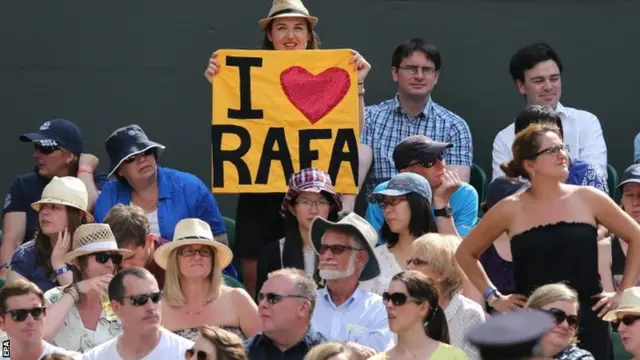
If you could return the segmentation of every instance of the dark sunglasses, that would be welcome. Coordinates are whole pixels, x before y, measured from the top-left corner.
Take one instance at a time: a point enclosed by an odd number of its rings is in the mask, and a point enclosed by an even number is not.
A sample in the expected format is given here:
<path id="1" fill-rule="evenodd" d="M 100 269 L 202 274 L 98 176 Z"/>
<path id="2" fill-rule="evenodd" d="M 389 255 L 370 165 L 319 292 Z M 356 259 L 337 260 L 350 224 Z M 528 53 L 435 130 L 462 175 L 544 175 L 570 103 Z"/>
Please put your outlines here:
<path id="1" fill-rule="evenodd" d="M 124 163 L 130 163 L 134 162 L 137 158 L 139 156 L 147 156 L 151 155 L 155 153 L 155 149 L 153 148 L 151 148 L 141 153 L 135 154 L 133 154 L 127 157 L 123 162 Z"/>
<path id="2" fill-rule="evenodd" d="M 383 301 L 386 305 L 389 301 L 395 306 L 402 306 L 406 304 L 410 299 L 408 295 L 404 293 L 400 292 L 392 293 L 384 292 L 382 295 Z M 417 303 L 419 303 L 419 302 L 415 300 L 410 300 Z"/>
<path id="3" fill-rule="evenodd" d="M 197 350 L 197 351 L 192 348 L 185 351 L 185 358 L 187 359 L 191 359 L 195 354 L 197 360 L 205 360 L 209 358 L 209 354 L 208 354 L 204 351 L 200 350 Z"/>
<path id="4" fill-rule="evenodd" d="M 546 311 L 555 318 L 556 325 L 559 325 L 566 320 L 567 324 L 574 330 L 578 328 L 579 324 L 579 317 L 576 315 L 568 315 L 563 311 L 556 308 L 552 308 Z"/>
<path id="5" fill-rule="evenodd" d="M 128 296 L 123 297 L 128 298 L 130 301 L 131 305 L 136 306 L 141 306 L 145 305 L 148 301 L 150 299 L 155 304 L 157 304 L 160 300 L 161 296 L 163 292 L 159 291 L 157 292 L 145 294 L 140 294 Z"/>
<path id="6" fill-rule="evenodd" d="M 614 326 L 618 327 L 621 323 L 625 325 L 625 326 L 629 326 L 634 325 L 635 321 L 640 320 L 640 315 L 626 315 L 624 316 L 616 319 L 612 322 Z"/>
<path id="7" fill-rule="evenodd" d="M 418 258 L 414 258 L 407 260 L 407 265 L 412 265 L 416 266 L 427 265 L 430 263 L 428 261 L 422 260 Z"/>
<path id="8" fill-rule="evenodd" d="M 344 253 L 345 251 L 350 250 L 362 250 L 360 249 L 349 246 L 336 244 L 337 245 L 326 245 L 322 244 L 318 249 L 319 254 L 321 254 L 321 255 L 325 254 L 327 250 L 329 250 L 335 255 L 340 255 Z"/>
<path id="9" fill-rule="evenodd" d="M 46 314 L 46 307 L 35 307 L 37 308 L 23 309 L 9 310 L 5 313 L 10 315 L 14 321 L 19 322 L 25 321 L 28 315 L 30 313 L 34 320 L 39 320 L 43 318 Z"/>
<path id="10" fill-rule="evenodd" d="M 423 161 L 411 163 L 406 167 L 417 165 L 421 165 L 426 168 L 430 168 L 434 166 L 435 166 L 438 161 L 443 161 L 444 158 L 442 154 L 441 154 L 432 159 L 427 161 Z"/>
<path id="11" fill-rule="evenodd" d="M 106 264 L 109 260 L 110 259 L 115 266 L 120 265 L 122 261 L 123 257 L 121 254 L 117 253 L 112 253 L 101 252 L 93 254 L 97 263 L 102 264 Z"/>
<path id="12" fill-rule="evenodd" d="M 388 197 L 384 198 L 380 205 L 381 208 L 384 209 L 389 206 L 394 206 L 402 202 L 407 200 L 406 196 L 391 196 L 393 197 Z"/>
<path id="13" fill-rule="evenodd" d="M 266 299 L 269 304 L 274 305 L 280 302 L 285 298 L 300 298 L 310 300 L 306 297 L 301 295 L 285 295 L 274 293 L 259 293 L 258 296 L 258 303 L 259 303 L 264 299 Z"/>
<path id="14" fill-rule="evenodd" d="M 60 147 L 58 146 L 43 146 L 38 144 L 34 144 L 35 150 L 45 155 L 47 155 L 51 154 L 56 151 L 60 149 Z"/>

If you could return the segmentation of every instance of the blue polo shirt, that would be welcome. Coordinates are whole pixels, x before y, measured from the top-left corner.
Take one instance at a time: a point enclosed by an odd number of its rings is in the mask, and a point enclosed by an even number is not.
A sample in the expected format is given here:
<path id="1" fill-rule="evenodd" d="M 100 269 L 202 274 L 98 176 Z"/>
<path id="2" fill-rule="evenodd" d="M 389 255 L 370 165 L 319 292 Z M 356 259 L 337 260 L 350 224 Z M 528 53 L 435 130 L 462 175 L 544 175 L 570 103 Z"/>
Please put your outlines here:
<path id="1" fill-rule="evenodd" d="M 3 212 L 3 216 L 8 213 L 13 212 L 22 212 L 26 213 L 27 223 L 25 235 L 25 240 L 31 240 L 37 227 L 38 221 L 38 213 L 30 207 L 32 203 L 40 200 L 45 187 L 51 180 L 51 178 L 44 177 L 35 172 L 31 172 L 19 176 L 11 186 L 5 198 Z M 108 181 L 107 174 L 99 172 L 94 172 L 94 182 L 98 190 L 101 190 L 106 182 Z"/>
<path id="2" fill-rule="evenodd" d="M 198 218 L 208 223 L 214 235 L 226 234 L 226 229 L 216 201 L 210 189 L 195 175 L 159 166 L 157 170 L 159 198 L 158 205 L 158 223 L 161 237 L 172 241 L 176 224 L 181 220 L 187 218 Z M 96 202 L 94 215 L 97 222 L 102 222 L 111 208 L 117 204 L 130 205 L 132 188 L 127 183 L 117 180 L 113 180 L 106 183 Z"/>
<path id="3" fill-rule="evenodd" d="M 19 246 L 12 255 L 9 267 L 12 270 L 35 284 L 41 289 L 43 293 L 52 288 L 60 285 L 54 272 L 48 272 L 37 258 L 37 251 L 34 240 L 30 240 Z"/>
<path id="4" fill-rule="evenodd" d="M 450 206 L 452 210 L 455 227 L 460 236 L 466 236 L 476 224 L 478 213 L 478 194 L 474 187 L 463 181 L 460 187 L 453 193 L 450 199 Z M 384 220 L 384 214 L 379 204 L 369 203 L 367 209 L 365 219 L 378 231 L 379 237 Z M 374 189 L 374 192 L 385 189 L 387 185 L 388 181 L 380 184 Z M 439 218 L 435 218 L 437 223 Z M 378 243 L 386 241 L 382 240 Z"/>

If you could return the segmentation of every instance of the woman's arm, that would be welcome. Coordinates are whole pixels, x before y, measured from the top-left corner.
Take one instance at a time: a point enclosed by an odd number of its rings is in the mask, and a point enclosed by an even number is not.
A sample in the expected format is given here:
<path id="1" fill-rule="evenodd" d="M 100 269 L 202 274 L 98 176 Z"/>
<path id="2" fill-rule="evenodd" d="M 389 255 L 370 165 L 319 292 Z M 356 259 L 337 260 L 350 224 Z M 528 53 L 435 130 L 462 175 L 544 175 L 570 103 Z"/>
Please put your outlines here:
<path id="1" fill-rule="evenodd" d="M 240 288 L 234 288 L 231 292 L 231 296 L 233 304 L 238 320 L 239 326 L 246 338 L 253 337 L 260 329 L 260 319 L 258 315 L 258 308 L 256 304 L 245 290 Z"/>
<path id="2" fill-rule="evenodd" d="M 598 268 L 601 281 L 603 288 L 604 292 L 615 292 L 611 268 L 612 259 L 611 250 L 611 238 L 606 238 L 598 242 Z"/>
<path id="3" fill-rule="evenodd" d="M 68 293 L 62 293 L 59 288 L 54 288 L 45 294 L 45 297 L 47 305 L 47 319 L 44 324 L 43 339 L 49 342 L 54 338 L 63 327 L 70 312 L 76 302 L 73 296 Z"/>

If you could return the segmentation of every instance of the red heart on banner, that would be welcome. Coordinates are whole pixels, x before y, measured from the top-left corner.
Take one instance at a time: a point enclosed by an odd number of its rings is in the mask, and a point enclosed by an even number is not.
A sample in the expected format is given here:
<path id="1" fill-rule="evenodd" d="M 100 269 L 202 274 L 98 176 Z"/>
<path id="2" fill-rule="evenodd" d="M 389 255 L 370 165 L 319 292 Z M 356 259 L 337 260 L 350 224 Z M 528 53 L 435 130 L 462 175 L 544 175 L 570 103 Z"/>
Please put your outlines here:
<path id="1" fill-rule="evenodd" d="M 326 70 L 315 76 L 307 70 L 299 66 L 293 66 L 283 71 L 280 76 L 281 86 L 291 103 L 309 120 L 311 124 L 315 124 L 337 106 L 346 95 L 351 84 L 349 74 L 345 69 L 333 67 Z"/>

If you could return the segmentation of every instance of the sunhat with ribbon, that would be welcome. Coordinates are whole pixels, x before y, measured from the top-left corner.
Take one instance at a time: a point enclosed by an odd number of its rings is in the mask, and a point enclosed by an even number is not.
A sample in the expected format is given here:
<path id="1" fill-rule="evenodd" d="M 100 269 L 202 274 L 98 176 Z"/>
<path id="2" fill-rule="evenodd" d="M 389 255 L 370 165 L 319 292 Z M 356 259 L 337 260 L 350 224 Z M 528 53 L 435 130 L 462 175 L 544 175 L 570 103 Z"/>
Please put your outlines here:
<path id="1" fill-rule="evenodd" d="M 293 174 L 290 178 L 288 190 L 283 200 L 281 207 L 281 215 L 284 216 L 288 211 L 288 205 L 303 191 L 319 193 L 324 192 L 329 195 L 332 202 L 331 210 L 340 211 L 342 210 L 342 201 L 340 196 L 335 192 L 330 175 L 321 169 L 313 168 L 307 168 Z"/>
<path id="2" fill-rule="evenodd" d="M 215 252 L 215 258 L 216 264 L 219 264 L 220 269 L 226 268 L 231 262 L 233 258 L 233 254 L 230 248 L 223 244 L 215 240 L 210 227 L 208 223 L 196 218 L 184 219 L 177 223 L 174 233 L 173 241 L 162 245 L 155 250 L 154 255 L 154 259 L 161 268 L 166 269 L 169 257 L 172 251 L 180 247 L 191 245 L 200 245 L 213 247 Z"/>
<path id="3" fill-rule="evenodd" d="M 86 217 L 88 222 L 93 222 L 95 217 L 87 210 L 88 206 L 88 193 L 86 187 L 82 181 L 75 177 L 66 176 L 68 177 L 53 177 L 49 183 L 45 186 L 40 200 L 31 204 L 31 206 L 35 211 L 39 211 L 41 204 L 56 204 L 69 206 L 83 211 Z"/>
<path id="4" fill-rule="evenodd" d="M 259 20 L 259 24 L 262 29 L 266 28 L 270 21 L 276 18 L 285 17 L 298 17 L 305 18 L 311 25 L 313 29 L 318 22 L 318 18 L 311 16 L 308 10 L 303 4 L 301 0 L 274 0 L 267 17 Z"/>
<path id="5" fill-rule="evenodd" d="M 627 313 L 627 312 L 634 313 L 640 315 L 640 287 L 633 287 L 624 291 L 620 300 L 619 304 L 617 308 L 612 310 L 605 314 L 602 320 L 608 321 L 612 321 L 617 318 L 617 314 L 622 312 Z"/>
<path id="6" fill-rule="evenodd" d="M 315 217 L 311 224 L 310 231 L 310 237 L 317 252 L 322 244 L 322 237 L 329 230 L 333 229 L 347 233 L 356 237 L 368 254 L 368 260 L 360 276 L 360 281 L 364 281 L 374 279 L 381 273 L 379 265 L 376 257 L 374 251 L 378 238 L 378 234 L 374 228 L 364 219 L 355 213 L 350 213 L 337 222 L 332 222 L 321 217 Z"/>
<path id="7" fill-rule="evenodd" d="M 78 227 L 75 231 L 73 235 L 72 251 L 68 252 L 64 257 L 64 262 L 71 265 L 75 259 L 82 256 L 102 252 L 111 252 L 118 253 L 124 256 L 131 255 L 132 251 L 118 248 L 115 237 L 109 225 L 100 223 L 94 224 L 85 224 Z"/>
<path id="8" fill-rule="evenodd" d="M 112 177 L 120 165 L 129 158 L 147 151 L 154 148 L 158 157 L 166 147 L 156 142 L 150 140 L 141 128 L 138 125 L 134 124 L 117 129 L 109 136 L 105 142 L 106 151 L 110 159 L 111 166 L 108 176 Z"/>

